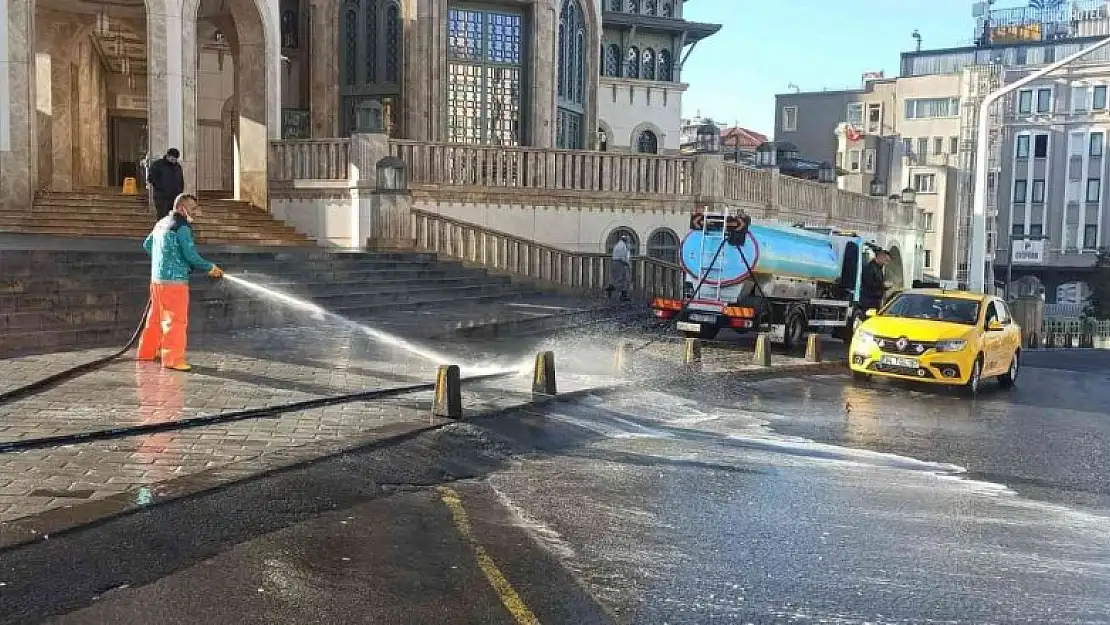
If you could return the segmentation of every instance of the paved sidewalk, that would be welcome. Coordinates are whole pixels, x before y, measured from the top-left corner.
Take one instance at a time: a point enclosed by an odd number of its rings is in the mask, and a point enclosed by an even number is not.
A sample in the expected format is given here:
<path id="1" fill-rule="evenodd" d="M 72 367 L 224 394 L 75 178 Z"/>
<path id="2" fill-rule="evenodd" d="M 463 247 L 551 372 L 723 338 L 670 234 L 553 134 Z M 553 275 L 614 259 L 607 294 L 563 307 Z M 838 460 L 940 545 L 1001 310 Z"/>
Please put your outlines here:
<path id="1" fill-rule="evenodd" d="M 531 401 L 530 374 L 535 353 L 549 349 L 555 350 L 560 394 L 621 382 L 613 367 L 617 344 L 629 339 L 642 345 L 650 335 L 613 324 L 576 328 L 558 335 L 467 341 L 413 341 L 422 351 L 443 352 L 421 356 L 374 342 L 351 328 L 319 323 L 311 327 L 254 330 L 200 337 L 189 346 L 194 373 L 168 372 L 155 363 L 138 363 L 128 356 L 104 368 L 23 399 L 0 406 L 0 443 L 143 424 L 157 423 L 341 394 L 432 381 L 437 364 L 458 364 L 472 373 L 508 368 L 524 373 L 512 378 L 465 385 L 464 406 L 469 413 L 512 408 Z M 285 413 L 278 416 L 94 442 L 0 454 L 0 546 L 150 502 L 216 486 L 262 472 L 441 423 L 431 417 L 430 391 L 400 397 Z M 0 361 L 4 387 L 12 388 L 113 351 L 90 350 Z M 635 379 L 681 374 L 682 343 L 663 340 L 637 353 Z M 752 368 L 747 351 L 706 351 L 707 372 L 739 371 Z M 799 359 L 778 357 L 776 365 L 797 365 Z"/>

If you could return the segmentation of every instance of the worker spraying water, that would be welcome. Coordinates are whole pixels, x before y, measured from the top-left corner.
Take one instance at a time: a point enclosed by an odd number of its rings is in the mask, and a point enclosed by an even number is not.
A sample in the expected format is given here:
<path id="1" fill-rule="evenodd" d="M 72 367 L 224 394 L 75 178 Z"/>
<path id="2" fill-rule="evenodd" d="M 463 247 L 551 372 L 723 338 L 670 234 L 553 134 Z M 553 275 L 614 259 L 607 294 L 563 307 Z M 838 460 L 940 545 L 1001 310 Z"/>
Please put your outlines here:
<path id="1" fill-rule="evenodd" d="M 205 271 L 212 279 L 221 279 L 224 274 L 218 266 L 200 256 L 195 247 L 191 226 L 198 204 L 197 197 L 182 193 L 175 199 L 172 211 L 157 222 L 153 230 L 144 242 L 144 247 L 151 256 L 150 306 L 138 347 L 137 359 L 147 361 L 160 359 L 164 367 L 179 371 L 191 371 L 186 358 L 189 299 L 189 276 L 192 271 Z"/>

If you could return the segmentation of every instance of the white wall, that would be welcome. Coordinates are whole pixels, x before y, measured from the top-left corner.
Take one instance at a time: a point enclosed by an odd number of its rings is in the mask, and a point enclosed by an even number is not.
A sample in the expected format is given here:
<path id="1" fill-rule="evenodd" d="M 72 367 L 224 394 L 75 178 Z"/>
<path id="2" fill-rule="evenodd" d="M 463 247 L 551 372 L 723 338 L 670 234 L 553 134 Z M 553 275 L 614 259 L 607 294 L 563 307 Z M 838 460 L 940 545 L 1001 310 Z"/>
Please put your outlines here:
<path id="1" fill-rule="evenodd" d="M 322 247 L 352 248 L 352 236 L 355 232 L 355 221 L 353 217 L 353 205 L 349 192 L 344 188 L 342 192 L 328 193 L 326 198 L 271 198 L 270 205 L 272 215 L 301 232 L 317 240 Z"/>
<path id="2" fill-rule="evenodd" d="M 678 151 L 681 139 L 681 97 L 687 86 L 681 83 L 667 83 L 621 78 L 601 77 L 598 96 L 599 124 L 609 132 L 609 149 L 634 149 L 635 138 L 641 129 L 650 129 L 658 134 L 660 150 Z"/>

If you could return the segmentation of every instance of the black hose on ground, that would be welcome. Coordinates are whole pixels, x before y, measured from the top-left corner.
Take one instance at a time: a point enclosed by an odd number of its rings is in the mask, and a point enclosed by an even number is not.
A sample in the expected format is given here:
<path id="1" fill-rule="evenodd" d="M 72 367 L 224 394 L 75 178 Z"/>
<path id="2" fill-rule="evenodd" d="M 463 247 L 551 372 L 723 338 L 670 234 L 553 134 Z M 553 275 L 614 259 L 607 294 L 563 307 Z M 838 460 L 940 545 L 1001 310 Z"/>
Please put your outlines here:
<path id="1" fill-rule="evenodd" d="M 62 382 L 85 374 L 100 368 L 119 358 L 135 346 L 145 328 L 145 324 L 152 302 L 148 299 L 140 321 L 133 334 L 126 344 L 118 351 L 106 356 L 92 360 L 14 389 L 0 393 L 0 405 L 34 394 L 44 391 Z"/>
<path id="2" fill-rule="evenodd" d="M 287 412 L 300 411 L 358 401 L 365 401 L 431 390 L 435 390 L 436 384 L 432 382 L 355 392 L 300 401 L 183 419 L 150 423 L 69 434 L 12 441 L 0 443 L 0 454 L 97 441 L 111 440 L 161 432 L 174 431 L 260 418 L 271 418 Z M 515 370 L 499 373 L 479 375 L 462 378 L 461 382 L 473 382 L 506 378 L 520 375 Z"/>

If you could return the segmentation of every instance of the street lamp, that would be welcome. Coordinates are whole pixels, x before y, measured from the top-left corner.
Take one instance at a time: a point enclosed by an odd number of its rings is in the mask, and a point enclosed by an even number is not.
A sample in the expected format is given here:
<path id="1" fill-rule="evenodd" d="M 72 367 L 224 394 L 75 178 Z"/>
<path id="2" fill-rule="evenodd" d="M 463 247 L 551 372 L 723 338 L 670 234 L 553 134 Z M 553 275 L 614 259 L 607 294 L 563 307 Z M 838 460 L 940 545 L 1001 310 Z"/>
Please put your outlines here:
<path id="1" fill-rule="evenodd" d="M 822 162 L 818 170 L 818 181 L 821 183 L 835 183 L 837 180 L 836 170 L 829 162 Z"/>
<path id="2" fill-rule="evenodd" d="M 869 194 L 874 197 L 881 197 L 886 195 L 887 191 L 887 187 L 885 182 L 877 178 L 873 178 L 870 183 L 869 188 Z"/>
<path id="3" fill-rule="evenodd" d="M 989 132 L 990 110 L 991 106 L 1004 96 L 1086 55 L 1110 44 L 1110 36 L 1061 60 L 1049 65 L 987 95 L 979 106 L 979 111 L 975 167 L 973 209 L 968 268 L 968 290 L 973 291 L 986 292 L 986 227 L 987 169 L 989 154 L 987 137 Z"/>
<path id="4" fill-rule="evenodd" d="M 696 151 L 699 153 L 715 153 L 718 151 L 720 142 L 720 132 L 717 126 L 711 120 L 707 120 L 696 128 Z"/>
<path id="5" fill-rule="evenodd" d="M 772 168 L 777 166 L 777 150 L 775 144 L 771 142 L 763 142 L 756 149 L 756 166 L 762 168 Z"/>
<path id="6" fill-rule="evenodd" d="M 900 195 L 898 199 L 900 203 L 907 205 L 911 205 L 915 203 L 916 197 L 916 190 L 911 187 L 907 187 L 902 190 Z"/>

